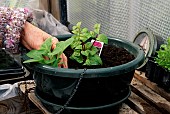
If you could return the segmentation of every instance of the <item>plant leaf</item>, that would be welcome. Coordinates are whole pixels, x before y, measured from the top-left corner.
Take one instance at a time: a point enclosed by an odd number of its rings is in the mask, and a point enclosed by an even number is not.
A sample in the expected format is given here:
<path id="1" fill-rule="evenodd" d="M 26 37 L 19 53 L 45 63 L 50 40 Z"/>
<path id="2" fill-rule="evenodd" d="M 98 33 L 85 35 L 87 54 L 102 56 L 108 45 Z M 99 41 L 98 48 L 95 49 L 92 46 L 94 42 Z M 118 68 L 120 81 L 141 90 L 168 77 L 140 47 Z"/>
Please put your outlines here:
<path id="1" fill-rule="evenodd" d="M 56 59 L 54 56 L 52 59 L 46 60 L 44 58 L 44 63 L 47 64 L 52 64 Z"/>
<path id="2" fill-rule="evenodd" d="M 49 52 L 51 51 L 52 39 L 53 38 L 47 38 L 42 45 L 41 44 L 40 50 L 43 50 Z"/>
<path id="3" fill-rule="evenodd" d="M 45 54 L 45 51 L 43 50 L 32 50 L 26 54 L 29 58 L 32 58 L 38 60 L 42 60 L 43 58 L 43 56 L 41 55 Z"/>
<path id="4" fill-rule="evenodd" d="M 77 50 L 78 49 L 82 50 L 82 45 L 78 45 L 75 49 Z"/>
<path id="5" fill-rule="evenodd" d="M 90 50 L 84 50 L 86 51 L 81 51 L 81 54 L 85 56 L 89 56 Z"/>
<path id="6" fill-rule="evenodd" d="M 75 50 L 72 55 L 75 56 L 80 56 L 80 50 Z"/>
<path id="7" fill-rule="evenodd" d="M 94 27 L 94 32 L 98 34 L 99 34 L 100 30 L 100 24 L 95 24 Z"/>
<path id="8" fill-rule="evenodd" d="M 77 29 L 77 26 L 73 26 L 72 29 L 75 30 Z"/>
<path id="9" fill-rule="evenodd" d="M 94 55 L 97 54 L 98 50 L 99 51 L 96 47 L 92 46 L 90 53 L 90 55 Z"/>
<path id="10" fill-rule="evenodd" d="M 93 39 L 96 35 L 97 34 L 93 32 L 95 31 L 90 31 L 90 34 Z"/>
<path id="11" fill-rule="evenodd" d="M 70 59 L 75 60 L 79 63 L 82 63 L 83 62 L 83 58 L 81 54 L 80 55 L 80 50 L 75 50 L 71 56 L 70 55 Z"/>
<path id="12" fill-rule="evenodd" d="M 70 57 L 70 59 L 76 60 L 78 63 L 83 63 L 83 58 L 80 54 L 80 56 L 77 56 L 73 53 Z"/>
<path id="13" fill-rule="evenodd" d="M 35 62 L 39 62 L 41 60 L 32 59 L 28 59 L 30 60 L 26 60 L 22 63 L 26 63 Z"/>
<path id="14" fill-rule="evenodd" d="M 70 38 L 64 41 L 61 41 L 56 44 L 56 48 L 52 51 L 52 53 L 47 54 L 50 55 L 55 55 L 59 53 L 64 51 L 74 40 L 73 38 Z"/>
<path id="15" fill-rule="evenodd" d="M 88 50 L 92 48 L 92 43 L 91 42 L 87 42 L 85 45 L 85 49 Z"/>
<path id="16" fill-rule="evenodd" d="M 99 34 L 97 38 L 96 39 L 101 42 L 105 42 L 103 43 L 108 44 L 108 39 L 106 35 L 104 34 Z"/>
<path id="17" fill-rule="evenodd" d="M 54 67 L 58 67 L 58 64 L 61 60 L 61 58 L 58 58 L 57 60 L 56 58 L 52 66 Z"/>
<path id="18" fill-rule="evenodd" d="M 79 22 L 75 25 L 80 28 L 81 26 L 81 22 Z"/>
<path id="19" fill-rule="evenodd" d="M 77 34 L 80 32 L 76 29 L 72 31 L 72 33 Z"/>
<path id="20" fill-rule="evenodd" d="M 81 32 L 83 33 L 87 33 L 88 31 L 88 29 L 87 28 L 83 28 Z"/>
<path id="21" fill-rule="evenodd" d="M 81 41 L 75 41 L 70 45 L 72 49 L 73 49 L 80 45 L 81 43 Z"/>
<path id="22" fill-rule="evenodd" d="M 101 56 L 95 55 L 93 56 L 89 56 L 86 60 L 84 65 L 89 65 L 87 66 L 91 65 L 89 66 L 94 65 L 102 65 L 102 61 L 100 57 Z"/>

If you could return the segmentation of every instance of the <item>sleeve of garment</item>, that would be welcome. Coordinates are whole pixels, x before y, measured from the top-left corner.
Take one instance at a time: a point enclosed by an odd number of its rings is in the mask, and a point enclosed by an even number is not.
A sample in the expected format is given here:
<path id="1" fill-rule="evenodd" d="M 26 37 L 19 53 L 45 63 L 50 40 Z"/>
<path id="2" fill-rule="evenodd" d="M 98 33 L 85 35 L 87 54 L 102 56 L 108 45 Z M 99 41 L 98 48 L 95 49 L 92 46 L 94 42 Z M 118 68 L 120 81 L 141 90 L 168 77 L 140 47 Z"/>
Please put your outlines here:
<path id="1" fill-rule="evenodd" d="M 21 33 L 22 29 L 24 25 L 25 21 L 29 21 L 29 22 L 33 20 L 31 11 L 28 10 L 30 9 L 24 8 L 14 8 L 4 7 L 0 7 L 0 35 L 2 38 L 2 43 L 4 44 L 2 44 L 4 48 L 12 53 L 18 53 L 19 49 L 18 45 L 19 45 Z"/>

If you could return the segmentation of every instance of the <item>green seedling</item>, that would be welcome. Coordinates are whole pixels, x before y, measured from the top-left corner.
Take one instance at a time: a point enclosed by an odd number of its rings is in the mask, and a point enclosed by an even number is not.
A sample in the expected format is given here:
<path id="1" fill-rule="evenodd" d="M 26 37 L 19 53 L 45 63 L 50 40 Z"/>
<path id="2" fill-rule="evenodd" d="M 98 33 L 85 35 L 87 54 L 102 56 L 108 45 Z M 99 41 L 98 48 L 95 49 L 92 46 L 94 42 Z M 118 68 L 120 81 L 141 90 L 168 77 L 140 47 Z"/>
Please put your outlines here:
<path id="1" fill-rule="evenodd" d="M 170 72 L 170 37 L 169 39 L 168 37 L 167 42 L 166 44 L 162 44 L 160 48 L 157 52 L 157 57 L 155 57 L 155 62 L 162 67 L 169 70 Z"/>
<path id="2" fill-rule="evenodd" d="M 102 42 L 106 44 L 108 44 L 108 39 L 106 35 L 104 34 L 99 34 L 100 30 L 100 24 L 95 24 L 94 26 L 94 30 L 92 31 L 90 31 L 86 28 L 81 28 L 81 22 L 79 22 L 75 25 L 77 26 L 73 26 L 73 30 L 72 33 L 74 34 L 71 38 L 75 39 L 74 40 L 70 45 L 74 52 L 71 56 L 70 58 L 77 61 L 77 62 L 82 64 L 85 65 L 91 66 L 92 65 L 102 65 L 102 61 L 99 55 L 98 56 L 98 51 L 99 51 L 93 44 L 95 41 L 98 41 Z M 91 42 L 92 38 L 94 41 L 93 43 L 91 43 Z"/>
<path id="3" fill-rule="evenodd" d="M 52 38 L 47 38 L 49 39 L 46 39 L 44 43 L 41 46 L 39 50 L 32 50 L 26 54 L 30 59 L 23 62 L 24 63 L 37 62 L 43 64 L 49 65 L 54 67 L 58 67 L 58 65 L 61 59 L 60 57 L 63 52 L 74 40 L 75 39 L 71 38 L 65 41 L 61 41 L 56 44 L 56 48 L 53 50 L 51 49 L 52 43 Z M 60 64 L 62 64 L 61 62 Z"/>

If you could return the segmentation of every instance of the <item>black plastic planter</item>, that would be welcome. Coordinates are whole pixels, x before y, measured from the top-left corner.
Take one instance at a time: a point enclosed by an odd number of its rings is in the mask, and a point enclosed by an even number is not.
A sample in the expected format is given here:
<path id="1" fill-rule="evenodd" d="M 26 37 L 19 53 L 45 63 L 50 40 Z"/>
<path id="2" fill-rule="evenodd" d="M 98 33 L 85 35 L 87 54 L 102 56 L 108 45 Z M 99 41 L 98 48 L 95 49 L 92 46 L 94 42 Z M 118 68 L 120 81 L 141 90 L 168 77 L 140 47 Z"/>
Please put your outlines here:
<path id="1" fill-rule="evenodd" d="M 156 63 L 155 62 L 153 56 L 151 59 L 151 57 L 148 59 L 148 63 L 146 65 L 146 73 L 145 75 L 150 81 L 154 82 L 167 91 L 170 92 L 170 72 L 166 69 L 163 68 Z"/>
<path id="2" fill-rule="evenodd" d="M 162 84 L 163 78 L 162 74 L 164 73 L 164 69 L 157 64 L 155 63 L 154 58 L 155 57 L 149 57 L 148 62 L 146 65 L 146 72 L 145 76 L 151 81 L 156 83 L 160 85 Z"/>
<path id="3" fill-rule="evenodd" d="M 124 90 L 126 91 L 122 91 L 116 95 L 112 96 L 116 98 L 112 99 L 111 98 L 109 103 L 104 105 L 101 105 L 89 106 L 92 105 L 88 98 L 84 96 L 81 100 L 81 101 L 76 100 L 76 98 L 81 98 L 83 93 L 81 93 L 79 92 L 73 99 L 73 100 L 65 109 L 61 114 L 88 114 L 86 113 L 91 114 L 99 113 L 106 114 L 118 114 L 119 110 L 122 105 L 122 101 L 123 102 L 130 96 L 131 92 L 130 87 L 129 87 Z M 45 106 L 50 112 L 55 113 L 61 108 L 62 108 L 63 105 L 59 104 L 56 99 L 56 101 L 54 101 L 51 97 L 50 99 L 45 96 L 37 90 L 36 91 L 36 95 Z M 75 103 L 79 102 L 85 102 L 83 101 L 87 100 L 86 103 L 88 103 L 88 106 L 83 106 L 77 105 L 76 107 Z M 109 101 L 109 98 L 105 97 L 101 98 L 103 99 L 95 99 L 97 100 L 96 102 L 100 100 L 108 99 Z M 105 94 L 104 92 L 103 94 Z M 79 95 L 81 96 L 78 96 Z"/>
<path id="4" fill-rule="evenodd" d="M 163 77 L 163 82 L 162 86 L 166 91 L 170 92 L 170 71 L 169 71 L 165 69 L 164 68 Z"/>
<path id="5" fill-rule="evenodd" d="M 33 63 L 24 64 L 27 69 L 33 72 L 34 79 L 36 83 L 36 89 L 35 93 L 40 100 L 48 109 L 54 113 L 66 103 L 74 91 L 76 91 L 69 104 L 65 108 L 67 112 L 72 114 L 73 111 L 69 112 L 70 109 L 76 111 L 81 111 L 81 114 L 85 112 L 86 109 L 92 113 L 100 110 L 105 111 L 102 113 L 107 113 L 107 111 L 112 109 L 120 105 L 123 101 L 127 99 L 130 94 L 129 85 L 133 77 L 135 69 L 141 65 L 144 61 L 144 54 L 141 48 L 135 44 L 131 42 L 124 39 L 109 37 L 109 44 L 124 48 L 129 52 L 134 55 L 135 59 L 125 64 L 113 67 L 93 69 L 87 69 L 86 71 L 83 69 L 73 69 L 55 68 L 50 66 L 39 64 L 31 64 Z M 63 40 L 68 39 L 71 35 L 64 35 L 56 37 L 60 39 L 58 40 Z M 28 58 L 25 56 L 23 56 L 23 60 L 26 60 Z M 85 73 L 82 75 L 83 71 Z M 77 87 L 78 83 L 80 85 Z M 81 76 L 83 76 L 82 78 L 81 80 Z"/>
<path id="6" fill-rule="evenodd" d="M 23 66 L 8 52 L 3 49 L 0 49 L 0 82 L 1 84 L 7 82 L 5 83 L 9 82 L 7 83 L 11 82 L 11 83 L 20 78 L 21 76 L 22 78 L 25 74 L 26 73 Z"/>

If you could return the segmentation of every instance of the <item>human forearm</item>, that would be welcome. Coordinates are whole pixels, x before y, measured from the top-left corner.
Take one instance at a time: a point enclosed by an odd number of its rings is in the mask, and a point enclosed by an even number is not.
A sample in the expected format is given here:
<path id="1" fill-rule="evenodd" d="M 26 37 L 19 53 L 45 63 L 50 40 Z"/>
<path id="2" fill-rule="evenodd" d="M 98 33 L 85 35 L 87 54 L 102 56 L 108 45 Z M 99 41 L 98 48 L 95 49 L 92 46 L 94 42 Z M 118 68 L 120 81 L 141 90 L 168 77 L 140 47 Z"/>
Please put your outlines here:
<path id="1" fill-rule="evenodd" d="M 5 48 L 13 53 L 17 53 L 18 51 L 18 47 L 20 39 L 20 33 L 24 24 L 25 23 L 27 19 L 32 19 L 27 17 L 31 16 L 28 14 L 30 14 L 28 10 L 24 8 L 14 8 L 14 9 L 7 7 L 0 7 L 0 34 L 2 35 L 2 39 L 3 45 Z"/>

